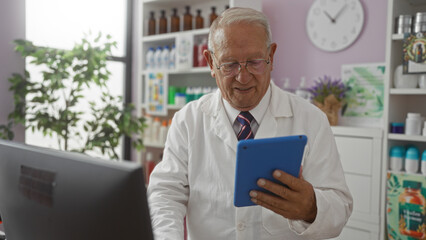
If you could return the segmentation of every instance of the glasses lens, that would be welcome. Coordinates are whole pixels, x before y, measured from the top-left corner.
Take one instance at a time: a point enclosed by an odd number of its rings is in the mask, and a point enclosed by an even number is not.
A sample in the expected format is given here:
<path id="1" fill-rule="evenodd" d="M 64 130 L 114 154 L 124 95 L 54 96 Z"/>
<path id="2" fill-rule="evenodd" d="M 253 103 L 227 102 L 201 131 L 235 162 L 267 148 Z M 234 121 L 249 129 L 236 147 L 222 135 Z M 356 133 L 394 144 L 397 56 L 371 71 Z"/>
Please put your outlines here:
<path id="1" fill-rule="evenodd" d="M 265 71 L 266 67 L 267 64 L 265 60 L 260 59 L 258 60 L 252 60 L 247 62 L 247 69 L 250 73 L 255 74 L 261 74 Z"/>
<path id="2" fill-rule="evenodd" d="M 225 76 L 233 76 L 239 73 L 240 64 L 236 62 L 234 63 L 226 63 L 221 66 L 220 69 Z"/>

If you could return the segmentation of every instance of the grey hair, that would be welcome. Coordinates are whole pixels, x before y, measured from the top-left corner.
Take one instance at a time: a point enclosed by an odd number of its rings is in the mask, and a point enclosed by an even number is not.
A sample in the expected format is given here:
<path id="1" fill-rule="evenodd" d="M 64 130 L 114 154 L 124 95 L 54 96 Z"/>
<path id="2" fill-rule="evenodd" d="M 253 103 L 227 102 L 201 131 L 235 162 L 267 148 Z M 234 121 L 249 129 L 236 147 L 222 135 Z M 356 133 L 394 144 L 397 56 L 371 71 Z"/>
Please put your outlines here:
<path id="1" fill-rule="evenodd" d="M 259 24 L 265 29 L 267 39 L 266 43 L 266 47 L 269 47 L 272 42 L 272 34 L 270 28 L 269 22 L 266 16 L 262 12 L 249 8 L 234 7 L 226 10 L 218 17 L 215 19 L 210 27 L 210 32 L 208 38 L 208 47 L 211 51 L 215 50 L 213 48 L 217 30 L 224 27 L 224 26 L 228 26 L 235 23 L 242 23 Z"/>

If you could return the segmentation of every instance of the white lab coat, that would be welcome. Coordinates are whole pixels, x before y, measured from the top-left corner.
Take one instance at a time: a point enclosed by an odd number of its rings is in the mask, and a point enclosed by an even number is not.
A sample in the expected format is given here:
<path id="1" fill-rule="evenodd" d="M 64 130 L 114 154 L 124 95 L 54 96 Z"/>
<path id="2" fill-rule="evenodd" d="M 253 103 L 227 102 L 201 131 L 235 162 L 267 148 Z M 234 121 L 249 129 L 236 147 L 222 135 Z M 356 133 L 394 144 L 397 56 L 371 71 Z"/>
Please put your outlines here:
<path id="1" fill-rule="evenodd" d="M 183 239 L 184 232 L 183 223 L 184 216 L 187 216 L 188 239 L 197 240 L 239 239 L 243 240 L 278 239 L 322 239 L 337 236 L 345 225 L 352 211 L 352 198 L 347 186 L 333 135 L 325 115 L 313 105 L 302 99 L 283 91 L 271 83 L 271 102 L 255 136 L 259 138 L 304 134 L 308 137 L 307 154 L 303 162 L 303 177 L 312 184 L 315 190 L 318 213 L 315 221 L 311 224 L 301 221 L 291 221 L 265 208 L 258 206 L 237 208 L 233 206 L 234 179 L 237 139 L 225 111 L 219 90 L 187 105 L 174 116 L 167 139 L 162 162 L 158 164 L 151 175 L 148 191 L 152 221 L 156 240 Z"/>

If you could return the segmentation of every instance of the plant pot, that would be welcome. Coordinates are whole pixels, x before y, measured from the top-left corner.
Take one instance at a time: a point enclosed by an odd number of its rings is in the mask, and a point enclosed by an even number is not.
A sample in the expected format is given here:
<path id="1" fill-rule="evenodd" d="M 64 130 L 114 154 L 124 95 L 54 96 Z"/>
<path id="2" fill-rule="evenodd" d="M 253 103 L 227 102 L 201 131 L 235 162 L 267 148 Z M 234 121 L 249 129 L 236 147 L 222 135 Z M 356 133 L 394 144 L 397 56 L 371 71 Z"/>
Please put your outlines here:
<path id="1" fill-rule="evenodd" d="M 335 126 L 338 125 L 338 114 L 342 106 L 342 103 L 338 101 L 336 97 L 333 95 L 329 95 L 324 99 L 324 103 L 319 103 L 321 102 L 314 101 L 314 105 L 315 105 L 323 111 L 326 115 L 331 126 Z"/>

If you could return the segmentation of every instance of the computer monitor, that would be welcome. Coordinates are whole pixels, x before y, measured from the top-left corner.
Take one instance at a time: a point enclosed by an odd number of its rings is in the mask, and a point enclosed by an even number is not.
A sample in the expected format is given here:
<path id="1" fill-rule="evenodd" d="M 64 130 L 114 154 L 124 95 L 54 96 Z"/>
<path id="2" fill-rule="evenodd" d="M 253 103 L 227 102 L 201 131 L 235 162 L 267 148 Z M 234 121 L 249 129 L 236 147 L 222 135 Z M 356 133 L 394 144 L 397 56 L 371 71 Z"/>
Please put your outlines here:
<path id="1" fill-rule="evenodd" d="M 136 240 L 153 239 L 142 168 L 140 164 L 132 162 L 121 162 L 98 159 L 82 154 L 66 152 L 26 145 L 13 142 L 0 140 L 0 211 L 7 240 L 77 240 Z"/>

